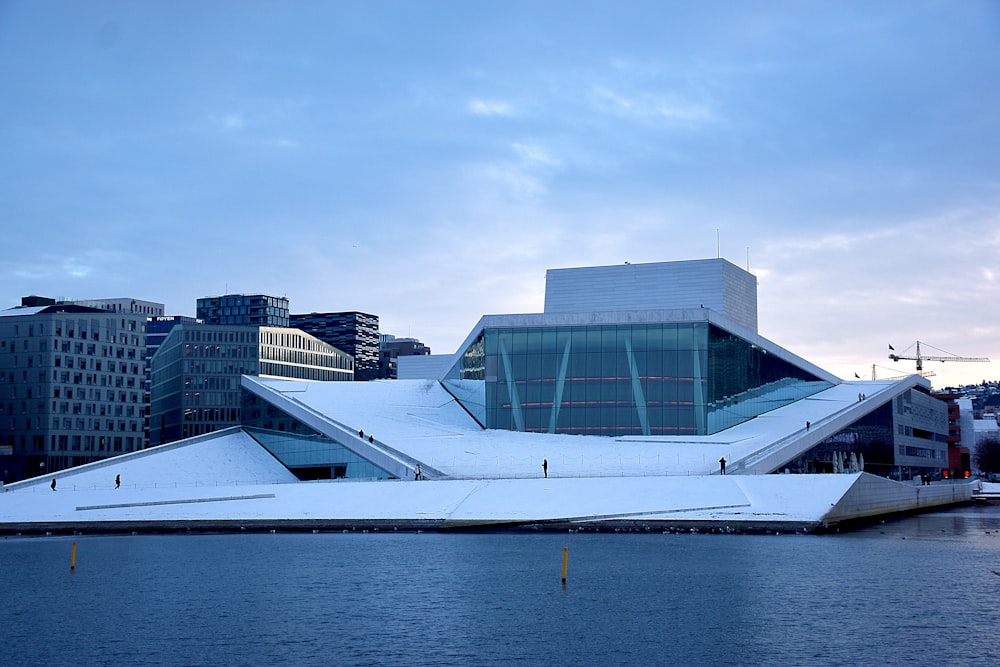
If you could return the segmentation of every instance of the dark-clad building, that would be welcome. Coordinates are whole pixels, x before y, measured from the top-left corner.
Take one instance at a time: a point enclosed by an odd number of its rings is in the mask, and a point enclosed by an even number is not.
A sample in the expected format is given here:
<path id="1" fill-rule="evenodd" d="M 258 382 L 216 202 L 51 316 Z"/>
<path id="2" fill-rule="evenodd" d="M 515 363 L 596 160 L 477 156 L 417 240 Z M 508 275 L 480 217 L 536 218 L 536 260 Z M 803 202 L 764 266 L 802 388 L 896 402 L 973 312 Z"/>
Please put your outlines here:
<path id="1" fill-rule="evenodd" d="M 354 311 L 344 312 L 294 314 L 290 316 L 290 326 L 310 334 L 336 348 L 351 355 L 355 361 L 355 381 L 366 381 L 378 378 L 379 356 L 379 317 L 375 315 Z"/>
<path id="2" fill-rule="evenodd" d="M 229 294 L 220 296 L 199 298 L 197 302 L 197 310 L 196 317 L 207 324 L 252 326 L 289 327 L 289 302 L 288 298 L 257 294 L 248 295 L 240 294 Z"/>

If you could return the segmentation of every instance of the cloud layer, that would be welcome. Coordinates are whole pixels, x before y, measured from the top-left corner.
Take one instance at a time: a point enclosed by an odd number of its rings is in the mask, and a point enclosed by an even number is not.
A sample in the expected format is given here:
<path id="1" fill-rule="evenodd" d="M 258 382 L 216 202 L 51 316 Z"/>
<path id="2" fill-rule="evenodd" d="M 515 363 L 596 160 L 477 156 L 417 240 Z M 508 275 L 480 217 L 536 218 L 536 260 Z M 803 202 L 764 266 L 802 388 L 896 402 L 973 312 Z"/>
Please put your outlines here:
<path id="1" fill-rule="evenodd" d="M 919 339 L 959 355 L 1000 358 L 998 291 L 1000 160 L 997 10 L 993 3 L 712 3 L 703 7 L 659 2 L 555 3 L 330 3 L 173 6 L 169 3 L 88 3 L 63 6 L 57 23 L 39 3 L 12 2 L 0 10 L 0 84 L 9 103 L 0 106 L 0 200 L 5 238 L 0 260 L 0 308 L 15 305 L 26 293 L 95 298 L 127 295 L 166 303 L 169 313 L 192 314 L 197 297 L 230 292 L 287 294 L 295 311 L 358 309 L 380 315 L 384 332 L 420 337 L 437 352 L 452 352 L 482 313 L 540 311 L 546 268 L 724 256 L 758 275 L 761 334 L 845 378 L 871 373 L 872 364 L 913 371 L 886 358 L 889 341 L 899 349 Z M 993 364 L 937 364 L 935 386 L 999 378 Z"/>

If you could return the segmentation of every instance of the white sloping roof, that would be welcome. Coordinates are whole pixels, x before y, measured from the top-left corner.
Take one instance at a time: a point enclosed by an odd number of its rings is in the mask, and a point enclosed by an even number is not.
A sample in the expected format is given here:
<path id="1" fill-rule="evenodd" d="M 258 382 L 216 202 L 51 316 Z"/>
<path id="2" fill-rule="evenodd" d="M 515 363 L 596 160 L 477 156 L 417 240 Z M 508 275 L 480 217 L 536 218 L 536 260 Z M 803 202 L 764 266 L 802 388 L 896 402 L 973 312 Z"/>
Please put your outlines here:
<path id="1" fill-rule="evenodd" d="M 843 427 L 916 384 L 928 382 L 916 375 L 901 381 L 848 381 L 710 436 L 631 436 L 613 437 L 527 433 L 482 429 L 438 382 L 430 380 L 375 381 L 366 383 L 277 381 L 244 376 L 244 386 L 281 407 L 282 402 L 302 406 L 349 434 L 361 429 L 394 450 L 446 476 L 456 478 L 509 478 L 541 476 L 542 459 L 547 459 L 551 476 L 585 477 L 712 474 L 718 471 L 720 458 L 726 458 L 731 472 L 740 472 L 744 459 L 753 472 L 770 472 Z M 859 402 L 859 393 L 867 397 Z"/>

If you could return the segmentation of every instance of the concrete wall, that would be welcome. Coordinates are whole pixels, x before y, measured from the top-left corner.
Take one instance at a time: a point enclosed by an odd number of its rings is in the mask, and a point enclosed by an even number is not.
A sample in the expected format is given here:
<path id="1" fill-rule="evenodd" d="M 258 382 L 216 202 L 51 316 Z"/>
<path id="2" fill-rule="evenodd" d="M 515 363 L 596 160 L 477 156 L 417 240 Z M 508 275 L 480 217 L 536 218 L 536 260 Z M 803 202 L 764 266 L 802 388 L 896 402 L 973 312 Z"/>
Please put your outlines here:
<path id="1" fill-rule="evenodd" d="M 822 519 L 825 524 L 866 517 L 913 511 L 938 506 L 957 504 L 971 500 L 973 490 L 978 483 L 937 483 L 925 485 L 895 481 L 865 473 L 860 473 L 857 481 L 841 499 Z"/>

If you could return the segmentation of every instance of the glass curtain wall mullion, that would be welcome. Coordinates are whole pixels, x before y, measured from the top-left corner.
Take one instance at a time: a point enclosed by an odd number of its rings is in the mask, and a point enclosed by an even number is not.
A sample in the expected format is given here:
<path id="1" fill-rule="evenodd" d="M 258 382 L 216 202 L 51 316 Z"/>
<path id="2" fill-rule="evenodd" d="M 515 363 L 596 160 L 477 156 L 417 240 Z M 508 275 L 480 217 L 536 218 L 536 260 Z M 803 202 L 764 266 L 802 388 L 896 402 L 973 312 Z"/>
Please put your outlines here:
<path id="1" fill-rule="evenodd" d="M 631 379 L 632 398 L 635 405 L 642 434 L 645 435 L 650 435 L 650 431 L 648 418 L 646 401 L 640 377 L 632 347 L 631 337 L 627 336 L 624 338 L 625 352 L 627 357 Z"/>
<path id="2" fill-rule="evenodd" d="M 557 427 L 559 414 L 562 404 L 564 390 L 565 386 L 567 370 L 569 363 L 571 348 L 571 337 L 567 336 L 565 341 L 563 350 L 560 356 L 560 360 L 559 369 L 554 389 L 554 394 L 548 433 L 555 433 Z"/>

